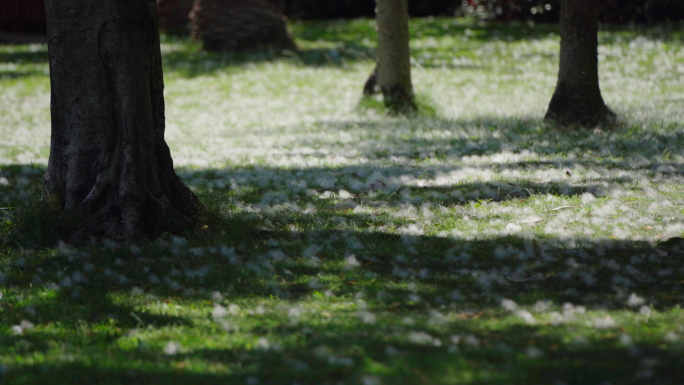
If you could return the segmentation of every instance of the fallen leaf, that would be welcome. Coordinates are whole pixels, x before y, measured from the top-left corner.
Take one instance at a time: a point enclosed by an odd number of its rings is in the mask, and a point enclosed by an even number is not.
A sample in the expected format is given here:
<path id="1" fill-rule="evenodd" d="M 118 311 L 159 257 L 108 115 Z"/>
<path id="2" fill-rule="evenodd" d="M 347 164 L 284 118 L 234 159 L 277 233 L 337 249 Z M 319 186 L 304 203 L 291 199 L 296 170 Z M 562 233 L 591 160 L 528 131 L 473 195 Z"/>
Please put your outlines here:
<path id="1" fill-rule="evenodd" d="M 485 313 L 482 311 L 474 313 L 472 312 L 467 312 L 461 313 L 456 315 L 456 318 L 465 319 L 476 319 L 482 316 Z"/>
<path id="2" fill-rule="evenodd" d="M 370 187 L 374 190 L 377 190 L 383 188 L 381 187 L 386 187 L 386 185 L 383 181 L 379 180 L 376 180 L 370 183 Z"/>
<path id="3" fill-rule="evenodd" d="M 540 222 L 544 220 L 541 218 L 528 218 L 530 219 L 523 220 L 518 222 L 518 223 L 523 224 L 530 224 Z"/>

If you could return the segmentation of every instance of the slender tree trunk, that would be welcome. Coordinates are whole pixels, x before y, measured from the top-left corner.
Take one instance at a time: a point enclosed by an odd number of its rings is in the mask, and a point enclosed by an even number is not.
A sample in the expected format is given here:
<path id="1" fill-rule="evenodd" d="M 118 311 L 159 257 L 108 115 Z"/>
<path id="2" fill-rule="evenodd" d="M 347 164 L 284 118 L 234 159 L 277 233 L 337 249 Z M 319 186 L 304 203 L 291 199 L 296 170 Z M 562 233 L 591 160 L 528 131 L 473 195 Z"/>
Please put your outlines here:
<path id="1" fill-rule="evenodd" d="M 599 86 L 598 65 L 598 0 L 562 0 L 560 25 L 561 43 L 560 64 L 558 81 L 555 92 L 550 103 L 545 119 L 561 125 L 572 125 L 593 126 L 610 120 L 615 116 L 606 106 L 602 98 Z"/>
<path id="2" fill-rule="evenodd" d="M 415 110 L 411 77 L 409 39 L 409 23 L 408 0 L 377 0 L 377 7 L 376 14 L 378 34 L 378 53 L 377 82 L 383 93 L 385 103 L 391 110 L 398 112 Z"/>
<path id="3" fill-rule="evenodd" d="M 157 0 L 159 25 L 159 29 L 169 33 L 181 35 L 189 35 L 189 24 L 190 22 L 189 15 L 193 8 L 194 0 Z"/>
<path id="4" fill-rule="evenodd" d="M 195 0 L 191 16 L 191 33 L 194 38 L 202 40 L 204 48 L 209 51 L 253 51 L 268 50 L 281 51 L 285 49 L 294 50 L 296 46 L 288 31 L 284 14 L 284 0 Z"/>
<path id="5" fill-rule="evenodd" d="M 201 203 L 175 174 L 169 149 L 164 140 L 164 115 L 163 78 L 155 0 L 46 0 L 50 65 L 52 130 L 50 156 L 43 192 L 44 199 L 62 210 L 57 229 L 63 238 L 75 242 L 87 240 L 91 236 L 102 236 L 113 239 L 131 239 L 155 236 L 165 231 L 179 231 L 196 222 L 202 209 Z"/>

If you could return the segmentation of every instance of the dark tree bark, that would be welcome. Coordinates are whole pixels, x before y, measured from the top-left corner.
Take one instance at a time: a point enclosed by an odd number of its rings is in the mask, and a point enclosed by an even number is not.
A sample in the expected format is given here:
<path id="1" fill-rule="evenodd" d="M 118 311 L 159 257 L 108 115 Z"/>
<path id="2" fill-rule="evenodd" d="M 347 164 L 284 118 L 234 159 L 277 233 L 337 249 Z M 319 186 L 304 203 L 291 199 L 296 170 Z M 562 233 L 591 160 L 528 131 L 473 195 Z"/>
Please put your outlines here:
<path id="1" fill-rule="evenodd" d="M 284 14 L 284 0 L 195 0 L 191 16 L 191 33 L 194 38 L 202 40 L 204 48 L 209 51 L 225 51 L 230 52 L 272 50 L 280 52 L 285 49 L 294 50 L 296 46 L 288 31 Z"/>
<path id="2" fill-rule="evenodd" d="M 50 157 L 43 190 L 44 199 L 62 211 L 56 228 L 62 237 L 73 242 L 85 241 L 91 236 L 101 236 L 117 240 L 152 237 L 166 231 L 178 232 L 199 220 L 203 205 L 175 174 L 169 149 L 164 140 L 164 115 L 163 78 L 155 0 L 46 0 L 50 65 L 52 130 Z"/>
<path id="3" fill-rule="evenodd" d="M 612 120 L 615 116 L 606 106 L 603 100 L 599 86 L 598 65 L 598 0 L 561 0 L 561 18 L 560 25 L 561 43 L 560 64 L 558 81 L 555 92 L 550 103 L 545 119 L 561 125 L 570 125 L 593 126 Z"/>
<path id="4" fill-rule="evenodd" d="M 411 78 L 409 38 L 409 23 L 408 0 L 377 0 L 376 16 L 378 33 L 378 50 L 377 83 L 383 93 L 385 105 L 395 112 L 414 111 L 416 107 L 414 102 Z"/>
<path id="5" fill-rule="evenodd" d="M 180 35 L 189 35 L 189 24 L 190 22 L 189 15 L 193 8 L 194 0 L 157 0 L 158 12 L 159 28 L 169 33 Z"/>

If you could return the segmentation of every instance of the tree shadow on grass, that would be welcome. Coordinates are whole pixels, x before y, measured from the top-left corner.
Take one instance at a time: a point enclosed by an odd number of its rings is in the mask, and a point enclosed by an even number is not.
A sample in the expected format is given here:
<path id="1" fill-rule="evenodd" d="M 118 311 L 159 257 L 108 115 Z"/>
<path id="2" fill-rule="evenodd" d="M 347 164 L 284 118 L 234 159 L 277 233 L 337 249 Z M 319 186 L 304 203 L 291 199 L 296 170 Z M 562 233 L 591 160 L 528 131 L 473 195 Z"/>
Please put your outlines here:
<path id="1" fill-rule="evenodd" d="M 513 203 L 541 194 L 574 197 L 587 191 L 587 185 L 559 188 L 559 182 L 505 181 L 509 193 L 497 192 L 498 182 L 448 181 L 446 185 L 435 183 L 440 173 L 462 170 L 464 158 L 525 151 L 534 155 L 560 154 L 557 161 L 522 161 L 513 159 L 494 164 L 488 161 L 469 166 L 480 172 L 496 167 L 498 173 L 508 169 L 535 170 L 581 164 L 585 169 L 654 170 L 665 163 L 656 155 L 682 138 L 677 132 L 554 133 L 527 129 L 516 120 L 463 122 L 433 120 L 392 130 L 373 123 L 336 122 L 337 129 L 362 139 L 354 144 L 370 159 L 404 157 L 389 166 L 369 161 L 367 165 L 328 167 L 247 167 L 203 170 L 180 169 L 180 173 L 214 211 L 225 214 L 186 240 L 167 235 L 154 242 L 138 243 L 139 251 L 129 245 L 98 242 L 80 249 L 20 249 L 14 243 L 5 243 L 0 258 L 0 283 L 6 286 L 0 318 L 0 352 L 6 356 L 28 358 L 47 353 L 55 343 L 75 343 L 81 349 L 74 362 L 58 356 L 50 363 L 3 361 L 10 371 L 0 381 L 30 383 L 42 378 L 49 383 L 238 383 L 257 376 L 262 383 L 323 383 L 335 377 L 362 383 L 364 376 L 376 375 L 387 383 L 472 383 L 474 384 L 544 383 L 557 380 L 572 384 L 609 382 L 638 383 L 647 377 L 652 383 L 681 383 L 678 365 L 683 351 L 664 339 L 665 330 L 678 323 L 676 310 L 681 304 L 682 258 L 684 245 L 677 241 L 657 248 L 651 243 L 605 237 L 551 236 L 542 234 L 536 237 L 487 230 L 495 214 L 475 219 L 482 221 L 482 239 L 460 236 L 452 224 L 482 200 Z M 191 341 L 174 356 L 163 353 L 163 345 L 147 349 L 126 338 L 145 326 L 151 329 L 191 328 L 210 319 L 212 292 L 220 292 L 226 306 L 228 302 L 253 305 L 274 300 L 289 308 L 317 299 L 349 307 L 334 314 L 339 320 L 320 314 L 302 316 L 296 323 L 286 312 L 277 308 L 262 315 L 252 314 L 234 321 L 254 340 L 228 349 Z M 388 218 L 371 211 L 353 211 L 355 203 L 384 205 L 401 210 L 408 202 L 441 204 L 447 211 L 430 220 L 443 221 L 446 234 L 421 234 L 410 215 Z M 535 312 L 536 324 L 524 326 L 504 319 L 507 314 L 499 304 L 507 297 L 529 310 L 542 300 L 553 301 L 552 311 L 569 302 L 571 312 L 585 323 L 555 326 L 549 311 Z M 594 326 L 611 324 L 602 311 L 633 314 L 640 309 L 629 304 L 630 293 L 637 293 L 658 313 L 642 327 L 627 319 L 624 327 L 644 331 L 633 346 L 621 341 L 619 323 L 604 329 Z M 38 188 L 45 168 L 24 165 L 2 166 L 3 176 L 8 183 L 0 189 L 12 206 L 24 200 L 32 179 Z M 366 181 L 377 170 L 397 177 L 396 191 L 353 191 L 351 178 Z M 151 303 L 195 303 L 202 317 L 144 310 Z M 611 159 L 568 159 L 560 156 L 565 150 L 596 151 L 609 147 Z M 628 158 L 641 150 L 640 143 L 654 142 L 644 154 L 650 157 L 634 166 Z M 629 176 L 597 175 L 595 183 L 630 183 Z M 23 335 L 12 335 L 9 328 L 25 319 L 34 324 Z M 307 180 L 316 194 L 295 191 L 289 183 Z M 415 162 L 416 160 L 454 156 L 452 165 Z M 282 346 L 257 347 L 257 337 L 282 342 Z M 436 126 L 452 132 L 444 138 L 427 135 Z M 337 198 L 340 188 L 349 188 L 353 197 Z M 589 336 L 589 341 L 571 341 L 576 333 Z M 364 309 L 375 316 L 374 322 L 364 322 Z M 485 129 L 473 132 L 455 127 L 480 126 Z M 459 190 L 461 198 L 437 199 Z M 307 212 L 302 207 L 315 202 L 316 212 Z M 576 307 L 580 305 L 595 313 L 585 316 Z M 544 224 L 523 224 L 526 232 Z M 485 128 L 497 127 L 503 138 Z M 316 178 L 336 180 L 315 184 Z M 231 179 L 241 188 L 231 189 Z M 599 197 L 605 190 L 591 190 Z"/>
<path id="2" fill-rule="evenodd" d="M 676 383 L 681 380 L 677 366 L 683 351 L 664 346 L 658 333 L 633 346 L 623 346 L 614 331 L 596 332 L 595 340 L 574 342 L 541 315 L 537 325 L 524 326 L 489 322 L 504 315 L 499 305 L 501 298 L 511 298 L 526 307 L 542 299 L 585 306 L 590 310 L 632 311 L 627 302 L 627 294 L 635 290 L 664 315 L 681 302 L 680 273 L 655 279 L 658 271 L 682 268 L 678 253 L 684 245 L 675 245 L 664 258 L 647 242 L 545 238 L 532 240 L 509 235 L 479 240 L 371 232 L 360 228 L 336 229 L 310 215 L 283 213 L 258 219 L 249 214 L 230 214 L 205 233 L 190 236 L 187 247 L 168 236 L 155 243 L 142 243 L 138 253 L 123 245 L 101 244 L 54 253 L 25 252 L 24 260 L 3 261 L 4 281 L 11 290 L 3 299 L 3 324 L 10 325 L 27 318 L 35 325 L 22 336 L 2 335 L 3 346 L 15 349 L 7 353 L 17 356 L 35 356 L 67 341 L 89 355 L 77 355 L 74 364 L 60 358 L 45 364 L 12 363 L 4 378 L 13 384 L 45 382 L 94 383 L 234 383 L 256 377 L 263 384 L 322 383 L 334 377 L 361 383 L 364 377 L 377 376 L 390 383 L 449 383 L 455 381 L 478 384 L 543 383 L 553 379 L 573 384 L 607 380 L 619 383 L 637 383 L 644 374 L 658 383 Z M 172 356 L 127 340 L 125 336 L 139 327 L 193 326 L 198 320 L 140 311 L 146 301 L 206 301 L 215 290 L 230 304 L 277 299 L 290 306 L 320 295 L 322 290 L 331 290 L 331 303 L 357 303 L 331 319 L 322 314 L 294 321 L 283 310 L 237 319 L 243 333 L 283 342 L 280 346 L 264 345 L 224 349 L 196 347 L 194 341 Z M 38 295 L 47 280 L 61 283 L 78 272 L 87 280 L 64 285 L 52 296 Z M 358 266 L 346 269 L 347 247 L 352 239 L 360 245 L 355 251 Z M 117 333 L 95 331 L 110 318 L 117 325 Z M 356 313 L 364 309 L 374 312 L 374 322 L 365 322 Z M 654 331 L 673 322 L 658 318 L 648 324 Z M 322 247 L 314 258 L 306 257 L 305 248 L 315 245 Z M 350 221 L 371 222 L 369 215 L 348 215 Z M 49 333 L 51 325 L 64 325 L 60 336 Z M 310 230 L 288 231 L 288 223 Z M 596 278 L 593 284 L 582 277 L 587 272 Z M 620 268 L 635 263 L 638 271 Z M 223 253 L 221 244 L 235 248 Z M 261 228 L 266 218 L 272 229 Z M 658 358 L 652 363 L 642 363 L 650 357 Z M 95 330 L 84 338 L 82 330 Z"/>

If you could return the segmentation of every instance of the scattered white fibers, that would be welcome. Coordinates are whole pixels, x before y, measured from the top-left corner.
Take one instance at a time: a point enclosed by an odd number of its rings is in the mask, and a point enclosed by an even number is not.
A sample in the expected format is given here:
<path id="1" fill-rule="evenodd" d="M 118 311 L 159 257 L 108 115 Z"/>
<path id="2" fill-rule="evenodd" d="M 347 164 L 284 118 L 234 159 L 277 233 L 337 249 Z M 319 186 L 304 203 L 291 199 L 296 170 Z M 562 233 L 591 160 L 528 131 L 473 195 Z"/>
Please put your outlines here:
<path id="1" fill-rule="evenodd" d="M 259 337 L 256 344 L 256 348 L 259 350 L 268 350 L 271 346 L 271 345 L 267 339 L 263 337 Z"/>
<path id="2" fill-rule="evenodd" d="M 645 306 L 641 306 L 639 310 L 639 314 L 646 317 L 648 319 L 651 315 L 653 311 L 649 306 L 643 305 Z"/>
<path id="3" fill-rule="evenodd" d="M 619 337 L 618 339 L 620 343 L 621 344 L 627 346 L 631 346 L 633 343 L 632 337 L 625 333 L 622 333 Z"/>
<path id="4" fill-rule="evenodd" d="M 547 312 L 549 311 L 552 304 L 552 301 L 548 300 L 539 300 L 534 304 L 533 309 L 536 313 L 542 313 Z"/>
<path id="5" fill-rule="evenodd" d="M 501 301 L 501 305 L 505 310 L 509 311 L 513 311 L 517 309 L 517 305 L 513 300 L 509 299 L 504 299 Z"/>
<path id="6" fill-rule="evenodd" d="M 608 329 L 618 327 L 618 325 L 616 321 L 610 316 L 606 316 L 605 318 L 595 318 L 593 322 L 593 326 L 598 329 Z"/>
<path id="7" fill-rule="evenodd" d="M 212 317 L 216 320 L 220 320 L 227 316 L 228 314 L 228 310 L 224 307 L 219 304 L 214 304 L 212 312 Z"/>
<path id="8" fill-rule="evenodd" d="M 479 344 L 481 343 L 479 339 L 473 335 L 468 335 L 464 337 L 463 336 L 462 340 L 465 344 L 476 347 L 481 345 Z"/>
<path id="9" fill-rule="evenodd" d="M 526 354 L 530 359 L 534 359 L 539 358 L 544 356 L 544 354 L 542 350 L 536 347 L 532 346 L 531 346 L 526 349 Z"/>
<path id="10" fill-rule="evenodd" d="M 234 316 L 239 314 L 240 308 L 238 305 L 234 304 L 229 304 L 227 310 L 227 311 L 229 314 Z"/>
<path id="11" fill-rule="evenodd" d="M 517 310 L 515 313 L 517 317 L 521 318 L 525 323 L 532 325 L 536 324 L 537 322 L 535 318 L 529 311 L 525 310 Z"/>
<path id="12" fill-rule="evenodd" d="M 163 350 L 164 353 L 168 355 L 174 355 L 178 353 L 180 346 L 180 345 L 172 341 L 169 341 L 165 346 Z"/>
<path id="13" fill-rule="evenodd" d="M 345 264 L 344 266 L 345 270 L 351 270 L 361 266 L 360 262 L 358 261 L 354 255 L 349 255 L 345 260 Z"/>
<path id="14" fill-rule="evenodd" d="M 407 337 L 408 341 L 414 344 L 421 345 L 426 345 L 441 346 L 441 341 L 427 333 L 422 331 L 413 331 L 408 333 Z"/>
<path id="15" fill-rule="evenodd" d="M 596 197 L 591 193 L 584 193 L 581 198 L 582 200 L 582 204 L 586 205 L 596 200 Z"/>
<path id="16" fill-rule="evenodd" d="M 11 327 L 11 330 L 13 334 L 18 335 L 22 335 L 28 330 L 33 329 L 34 326 L 30 321 L 26 320 L 22 320 L 19 324 L 20 325 L 15 325 Z"/>
<path id="17" fill-rule="evenodd" d="M 673 343 L 677 342 L 679 340 L 679 336 L 672 331 L 669 331 L 664 337 L 664 339 L 666 342 Z"/>
<path id="18" fill-rule="evenodd" d="M 362 377 L 361 382 L 362 385 L 381 385 L 382 383 L 379 377 L 375 375 L 366 375 Z"/>
<path id="19" fill-rule="evenodd" d="M 376 316 L 372 313 L 366 310 L 362 310 L 358 312 L 359 319 L 360 318 L 364 324 L 374 324 L 376 321 Z"/>
<path id="20" fill-rule="evenodd" d="M 628 305 L 634 307 L 643 305 L 645 302 L 645 300 L 634 293 L 632 293 L 629 297 L 627 301 Z"/>

